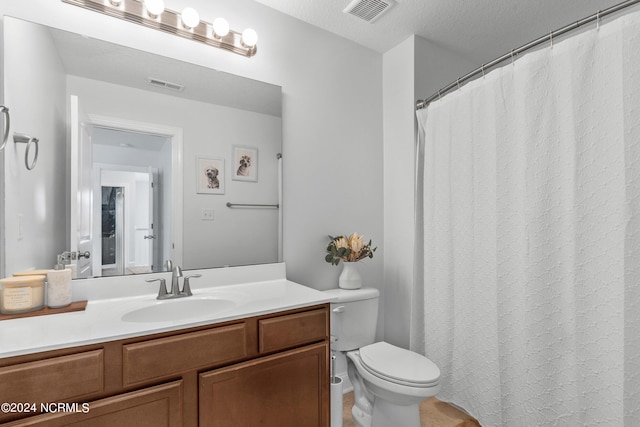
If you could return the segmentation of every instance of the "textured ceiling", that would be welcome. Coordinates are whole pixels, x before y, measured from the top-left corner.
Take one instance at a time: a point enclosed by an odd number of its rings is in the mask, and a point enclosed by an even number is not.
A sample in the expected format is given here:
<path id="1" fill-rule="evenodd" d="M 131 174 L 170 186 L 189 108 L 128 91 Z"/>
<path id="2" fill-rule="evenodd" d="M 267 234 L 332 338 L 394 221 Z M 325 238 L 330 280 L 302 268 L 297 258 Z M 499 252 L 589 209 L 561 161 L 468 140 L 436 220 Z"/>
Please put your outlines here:
<path id="1" fill-rule="evenodd" d="M 401 0 L 372 24 L 342 12 L 351 0 L 256 0 L 257 2 L 343 37 L 381 53 L 385 52 L 414 34 L 418 35 L 467 59 L 478 64 L 485 63 L 545 34 L 621 2 L 621 0 Z"/>

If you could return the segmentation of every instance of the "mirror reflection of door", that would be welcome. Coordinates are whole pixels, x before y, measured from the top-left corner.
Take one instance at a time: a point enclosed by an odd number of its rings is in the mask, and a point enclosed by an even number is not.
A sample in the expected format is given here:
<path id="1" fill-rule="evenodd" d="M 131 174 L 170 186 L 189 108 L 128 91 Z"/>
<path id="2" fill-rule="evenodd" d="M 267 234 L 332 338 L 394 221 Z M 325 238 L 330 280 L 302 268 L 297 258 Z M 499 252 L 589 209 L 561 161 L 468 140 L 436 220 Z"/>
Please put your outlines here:
<path id="1" fill-rule="evenodd" d="M 171 154 L 170 137 L 106 128 L 94 127 L 92 140 L 93 150 L 93 176 L 94 194 L 102 196 L 94 202 L 94 235 L 102 237 L 94 240 L 93 270 L 104 276 L 128 274 L 139 274 L 162 270 L 163 260 L 169 259 L 170 229 L 162 214 L 167 209 L 164 205 L 170 200 Z"/>
<path id="2" fill-rule="evenodd" d="M 154 185 L 153 176 L 157 171 L 141 172 L 118 170 L 109 170 L 102 168 L 100 181 L 102 190 L 101 215 L 101 231 L 102 241 L 101 245 L 102 275 L 107 276 L 114 275 L 147 273 L 154 271 L 156 244 L 159 236 L 154 229 L 154 189 L 158 189 Z"/>

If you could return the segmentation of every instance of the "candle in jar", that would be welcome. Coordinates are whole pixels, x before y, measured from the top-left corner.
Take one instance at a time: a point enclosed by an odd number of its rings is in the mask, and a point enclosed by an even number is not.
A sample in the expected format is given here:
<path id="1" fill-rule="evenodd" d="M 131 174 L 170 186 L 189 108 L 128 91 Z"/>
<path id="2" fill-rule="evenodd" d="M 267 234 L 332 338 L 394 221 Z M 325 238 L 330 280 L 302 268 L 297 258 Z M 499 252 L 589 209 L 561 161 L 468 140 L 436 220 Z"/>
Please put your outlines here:
<path id="1" fill-rule="evenodd" d="M 7 278 L 0 280 L 0 313 L 5 314 L 12 314 L 33 311 L 43 308 L 44 304 L 44 288 L 45 276 L 39 275 L 22 276 Z"/>

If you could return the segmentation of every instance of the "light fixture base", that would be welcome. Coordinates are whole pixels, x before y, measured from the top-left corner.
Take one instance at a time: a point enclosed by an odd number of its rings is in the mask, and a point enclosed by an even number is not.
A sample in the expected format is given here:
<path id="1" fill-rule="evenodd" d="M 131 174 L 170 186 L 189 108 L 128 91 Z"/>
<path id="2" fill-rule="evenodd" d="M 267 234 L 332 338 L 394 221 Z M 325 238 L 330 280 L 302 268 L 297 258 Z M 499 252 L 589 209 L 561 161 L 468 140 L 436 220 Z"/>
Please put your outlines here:
<path id="1" fill-rule="evenodd" d="M 146 12 L 141 0 L 125 0 L 118 7 L 109 2 L 102 0 L 60 0 L 63 2 L 101 13 L 158 30 L 196 41 L 232 52 L 249 58 L 257 53 L 257 46 L 248 47 L 243 44 L 241 33 L 231 30 L 223 37 L 215 38 L 209 35 L 213 32 L 208 29 L 213 25 L 202 20 L 195 28 L 187 29 L 182 25 L 180 13 L 167 9 L 159 16 L 152 18 Z"/>

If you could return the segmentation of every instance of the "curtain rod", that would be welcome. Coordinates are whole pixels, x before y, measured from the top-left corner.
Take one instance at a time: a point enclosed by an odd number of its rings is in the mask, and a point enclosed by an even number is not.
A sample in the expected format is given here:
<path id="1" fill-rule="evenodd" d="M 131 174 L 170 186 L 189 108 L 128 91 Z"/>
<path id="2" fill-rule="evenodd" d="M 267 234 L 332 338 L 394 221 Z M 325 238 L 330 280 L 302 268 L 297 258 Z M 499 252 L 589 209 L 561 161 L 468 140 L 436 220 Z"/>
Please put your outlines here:
<path id="1" fill-rule="evenodd" d="M 547 42 L 552 41 L 554 37 L 560 36 L 590 22 L 598 21 L 603 17 L 621 10 L 640 2 L 640 0 L 628 0 L 603 10 L 597 12 L 597 13 L 554 31 L 522 46 L 485 64 L 444 87 L 426 99 L 416 101 L 416 110 L 423 109 L 436 99 L 447 93 L 454 88 L 459 88 L 461 84 L 471 79 L 480 73 L 484 74 L 490 68 L 508 59 L 512 59 L 517 55 L 541 44 Z"/>

